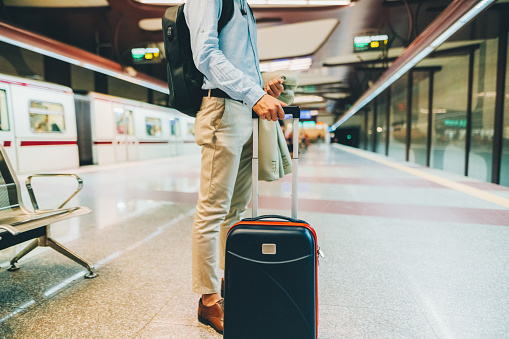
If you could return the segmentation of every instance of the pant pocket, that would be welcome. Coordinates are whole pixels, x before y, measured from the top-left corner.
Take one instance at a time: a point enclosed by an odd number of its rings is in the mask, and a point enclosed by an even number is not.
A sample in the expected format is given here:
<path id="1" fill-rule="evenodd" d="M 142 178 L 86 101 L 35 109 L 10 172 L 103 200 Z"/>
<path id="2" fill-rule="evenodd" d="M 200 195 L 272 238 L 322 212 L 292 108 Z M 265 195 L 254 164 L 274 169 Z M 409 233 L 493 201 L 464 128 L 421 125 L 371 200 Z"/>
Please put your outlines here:
<path id="1" fill-rule="evenodd" d="M 215 133 L 224 115 L 225 105 L 225 99 L 212 97 L 203 99 L 201 108 L 196 117 L 195 124 L 195 139 L 198 145 L 202 146 L 213 143 Z"/>

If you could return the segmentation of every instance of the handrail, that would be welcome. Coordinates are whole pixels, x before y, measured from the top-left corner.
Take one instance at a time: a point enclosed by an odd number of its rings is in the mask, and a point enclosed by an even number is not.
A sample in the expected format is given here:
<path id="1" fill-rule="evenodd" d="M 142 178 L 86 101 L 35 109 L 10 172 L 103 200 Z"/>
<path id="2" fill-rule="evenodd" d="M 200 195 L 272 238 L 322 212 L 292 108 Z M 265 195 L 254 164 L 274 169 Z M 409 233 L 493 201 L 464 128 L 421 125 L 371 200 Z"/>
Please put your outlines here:
<path id="1" fill-rule="evenodd" d="M 372 87 L 367 90 L 353 105 L 348 111 L 344 113 L 336 123 L 330 127 L 334 130 L 371 101 L 375 97 L 388 87 L 419 62 L 457 31 L 490 6 L 496 0 L 455 0 L 410 44 L 399 58 L 394 61 L 394 62 Z"/>

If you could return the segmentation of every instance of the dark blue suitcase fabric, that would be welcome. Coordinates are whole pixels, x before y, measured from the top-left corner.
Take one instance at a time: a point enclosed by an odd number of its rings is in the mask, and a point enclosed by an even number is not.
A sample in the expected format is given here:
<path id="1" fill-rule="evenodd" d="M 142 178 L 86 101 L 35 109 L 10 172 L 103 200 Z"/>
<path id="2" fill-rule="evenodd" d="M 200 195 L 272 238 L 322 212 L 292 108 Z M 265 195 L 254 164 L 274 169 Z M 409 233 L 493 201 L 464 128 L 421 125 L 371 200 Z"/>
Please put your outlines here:
<path id="1" fill-rule="evenodd" d="M 242 221 L 232 227 L 228 235 L 226 245 L 224 314 L 224 338 L 229 339 L 301 339 L 316 338 L 317 332 L 317 255 L 316 234 L 308 225 L 301 222 L 281 222 L 266 220 L 258 221 Z M 275 250 L 276 254 L 264 254 L 262 248 L 264 244 Z"/>

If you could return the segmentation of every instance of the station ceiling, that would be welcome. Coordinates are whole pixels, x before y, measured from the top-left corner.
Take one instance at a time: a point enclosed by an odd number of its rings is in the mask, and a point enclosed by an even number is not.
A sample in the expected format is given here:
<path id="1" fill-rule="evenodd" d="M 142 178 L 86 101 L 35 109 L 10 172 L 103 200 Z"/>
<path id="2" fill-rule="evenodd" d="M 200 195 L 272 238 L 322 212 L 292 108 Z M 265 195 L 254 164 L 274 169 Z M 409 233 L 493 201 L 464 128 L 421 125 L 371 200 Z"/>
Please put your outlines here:
<path id="1" fill-rule="evenodd" d="M 405 47 L 452 1 L 448 0 L 358 0 L 346 5 L 316 6 L 273 6 L 253 5 L 253 11 L 258 23 L 259 33 L 265 40 L 259 42 L 262 58 L 271 60 L 307 56 L 312 56 L 312 65 L 308 71 L 301 72 L 301 84 L 312 86 L 317 94 L 328 92 L 330 97 L 340 100 L 353 101 L 364 91 L 370 76 L 360 77 L 353 72 L 354 64 L 335 67 L 323 67 L 324 60 L 353 54 L 353 37 L 365 33 L 388 33 L 390 47 Z M 138 71 L 165 81 L 166 71 L 164 63 L 154 64 L 132 64 L 131 48 L 162 43 L 162 31 L 157 25 L 168 5 L 152 5 L 130 0 L 0 0 L 0 20 L 101 56 L 126 66 L 132 66 Z M 296 41 L 294 48 L 281 47 L 284 40 Z"/>

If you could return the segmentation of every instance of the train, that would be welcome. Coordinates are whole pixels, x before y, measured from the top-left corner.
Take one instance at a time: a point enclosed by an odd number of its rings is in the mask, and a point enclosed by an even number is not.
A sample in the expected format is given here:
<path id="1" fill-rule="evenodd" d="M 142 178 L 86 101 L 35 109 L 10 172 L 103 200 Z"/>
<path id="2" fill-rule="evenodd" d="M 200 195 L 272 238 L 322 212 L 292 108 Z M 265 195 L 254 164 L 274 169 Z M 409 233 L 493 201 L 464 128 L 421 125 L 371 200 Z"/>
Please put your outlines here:
<path id="1" fill-rule="evenodd" d="M 201 152 L 194 139 L 194 119 L 174 109 L 123 98 L 92 92 L 74 92 L 71 88 L 47 82 L 0 74 L 0 144 L 4 147 L 12 165 L 17 173 L 38 173 L 77 168 L 88 165 L 102 165 L 169 157 Z"/>

